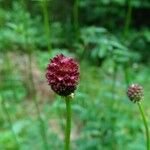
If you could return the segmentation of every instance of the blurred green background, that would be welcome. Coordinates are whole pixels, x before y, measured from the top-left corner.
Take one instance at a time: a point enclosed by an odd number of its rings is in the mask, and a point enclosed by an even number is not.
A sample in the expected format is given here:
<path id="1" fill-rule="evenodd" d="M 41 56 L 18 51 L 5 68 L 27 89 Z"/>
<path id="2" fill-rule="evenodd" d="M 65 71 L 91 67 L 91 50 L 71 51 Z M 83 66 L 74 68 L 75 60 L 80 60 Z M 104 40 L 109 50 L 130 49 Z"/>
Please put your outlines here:
<path id="1" fill-rule="evenodd" d="M 81 71 L 80 81 L 72 106 L 73 115 L 71 140 L 72 144 L 72 150 L 145 150 L 146 144 L 144 132 L 145 132 L 140 114 L 137 105 L 130 102 L 126 95 L 126 89 L 129 83 L 139 83 L 144 87 L 145 93 L 145 97 L 143 103 L 148 121 L 150 127 L 150 91 L 150 18 L 150 0 L 48 0 L 0 0 L 0 150 L 45 150 L 43 140 L 47 138 L 49 150 L 62 150 L 64 145 L 65 107 L 64 100 L 53 92 L 47 84 L 45 76 L 46 68 L 50 58 L 57 54 L 62 53 L 67 56 L 71 56 L 80 62 L 80 73 Z M 41 136 L 45 131 L 46 135 Z"/>

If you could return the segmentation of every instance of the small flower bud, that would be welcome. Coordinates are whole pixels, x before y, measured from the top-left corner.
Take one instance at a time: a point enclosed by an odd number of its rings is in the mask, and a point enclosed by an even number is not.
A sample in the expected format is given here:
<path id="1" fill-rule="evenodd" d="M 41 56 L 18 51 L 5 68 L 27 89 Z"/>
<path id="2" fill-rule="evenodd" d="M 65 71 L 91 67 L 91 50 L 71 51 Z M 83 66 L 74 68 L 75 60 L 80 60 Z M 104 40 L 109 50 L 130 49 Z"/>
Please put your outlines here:
<path id="1" fill-rule="evenodd" d="M 127 94 L 130 100 L 134 102 L 135 103 L 136 102 L 140 102 L 138 101 L 142 100 L 144 93 L 143 95 L 143 90 L 142 86 L 141 86 L 137 84 L 132 84 L 132 85 L 128 87 Z"/>
<path id="2" fill-rule="evenodd" d="M 78 83 L 79 77 L 79 68 L 78 64 L 73 58 L 67 57 L 66 58 L 63 54 L 59 54 L 61 55 L 58 55 L 52 59 L 51 58 L 50 64 L 48 64 L 46 76 L 47 80 L 53 91 L 55 91 L 58 95 L 63 96 L 67 96 L 74 92 Z"/>

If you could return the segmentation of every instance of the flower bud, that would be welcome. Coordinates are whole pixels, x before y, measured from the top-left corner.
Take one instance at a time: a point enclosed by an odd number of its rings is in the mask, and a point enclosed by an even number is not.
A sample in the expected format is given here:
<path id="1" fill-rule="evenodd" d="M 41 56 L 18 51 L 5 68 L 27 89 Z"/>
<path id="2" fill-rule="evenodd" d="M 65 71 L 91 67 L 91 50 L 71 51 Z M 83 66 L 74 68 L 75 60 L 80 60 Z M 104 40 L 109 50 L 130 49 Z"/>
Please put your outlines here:
<path id="1" fill-rule="evenodd" d="M 57 93 L 59 95 L 63 96 L 67 96 L 74 92 L 78 83 L 79 79 L 79 68 L 78 64 L 73 58 L 67 57 L 66 57 L 62 54 L 56 56 L 52 59 L 51 59 L 49 64 L 48 65 L 47 69 L 46 76 L 48 83 L 51 87 L 51 89 Z"/>
<path id="2" fill-rule="evenodd" d="M 132 85 L 128 87 L 127 94 L 130 100 L 134 102 L 140 102 L 138 101 L 142 100 L 144 93 L 143 95 L 143 90 L 142 86 L 141 86 L 137 84 L 132 84 Z"/>

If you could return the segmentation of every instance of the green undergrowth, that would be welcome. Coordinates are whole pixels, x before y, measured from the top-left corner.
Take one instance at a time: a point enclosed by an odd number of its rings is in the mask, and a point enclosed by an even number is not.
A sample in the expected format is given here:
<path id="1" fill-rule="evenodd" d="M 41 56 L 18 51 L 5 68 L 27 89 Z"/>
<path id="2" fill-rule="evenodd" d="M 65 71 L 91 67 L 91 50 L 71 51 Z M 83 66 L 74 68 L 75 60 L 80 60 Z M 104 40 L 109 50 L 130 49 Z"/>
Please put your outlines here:
<path id="1" fill-rule="evenodd" d="M 113 76 L 114 72 L 113 72 L 111 60 L 106 59 L 101 67 L 95 67 L 84 60 L 80 62 L 80 71 L 81 73 L 79 86 L 75 94 L 75 98 L 72 102 L 73 119 L 72 122 L 72 134 L 71 138 L 72 142 L 72 146 L 74 150 L 100 150 L 102 149 L 106 150 L 110 149 L 123 150 L 145 150 L 145 137 L 143 136 L 144 128 L 141 121 L 142 121 L 136 104 L 132 104 L 126 97 L 126 83 L 125 81 L 122 67 L 118 65 L 118 71 L 116 81 L 114 81 Z M 1 95 L 0 100 L 1 104 L 0 111 L 0 149 L 9 150 L 13 149 L 16 150 L 17 146 L 14 139 L 8 123 L 8 119 L 3 108 L 4 107 L 3 103 L 5 100 L 6 107 L 10 115 L 14 131 L 21 145 L 21 150 L 34 149 L 39 149 L 41 150 L 43 145 L 39 131 L 39 124 L 35 107 L 33 101 L 33 95 L 28 95 L 29 90 L 27 85 L 31 83 L 25 78 L 30 70 L 22 71 L 21 67 L 22 63 L 15 65 L 20 60 L 17 51 L 15 54 L 9 53 L 7 58 L 11 61 L 9 65 L 6 61 L 6 54 L 2 54 L 1 60 L 2 64 L 0 70 L 2 79 L 0 91 Z M 70 53 L 65 51 L 60 51 L 54 50 L 54 52 L 50 54 L 47 52 L 35 51 L 32 56 L 33 60 L 33 71 L 41 73 L 39 78 L 36 78 L 36 73 L 33 77 L 37 80 L 41 80 L 46 83 L 43 85 L 44 91 L 48 90 L 51 95 L 42 95 L 39 90 L 37 93 L 37 98 L 40 108 L 41 115 L 44 121 L 50 149 L 60 150 L 63 149 L 63 137 L 65 121 L 65 104 L 64 99 L 55 95 L 54 94 L 47 85 L 45 77 L 45 69 L 50 58 L 54 55 L 60 52 L 70 56 L 75 56 Z M 141 84 L 145 90 L 145 98 L 143 102 L 147 116 L 150 114 L 149 107 L 150 101 L 149 103 L 150 96 L 149 92 L 150 84 L 149 71 L 148 67 L 137 64 L 137 69 L 129 68 L 129 70 L 133 83 L 136 82 Z M 10 60 L 15 55 L 17 59 Z M 23 62 L 24 70 L 27 64 Z M 24 57 L 19 56 L 26 59 L 27 55 L 23 54 Z"/>

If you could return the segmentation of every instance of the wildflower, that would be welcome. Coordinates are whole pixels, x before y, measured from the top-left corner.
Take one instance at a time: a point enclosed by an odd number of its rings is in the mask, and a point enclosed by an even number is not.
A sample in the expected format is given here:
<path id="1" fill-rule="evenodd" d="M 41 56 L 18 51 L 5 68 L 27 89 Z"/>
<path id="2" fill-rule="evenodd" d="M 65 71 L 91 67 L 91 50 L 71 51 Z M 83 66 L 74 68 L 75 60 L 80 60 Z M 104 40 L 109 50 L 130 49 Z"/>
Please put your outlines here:
<path id="1" fill-rule="evenodd" d="M 128 87 L 128 89 L 127 94 L 130 100 L 134 102 L 140 102 L 138 101 L 142 100 L 144 93 L 143 95 L 143 90 L 142 86 L 141 86 L 137 84 L 132 84 L 132 85 Z"/>
<path id="2" fill-rule="evenodd" d="M 59 95 L 63 96 L 67 96 L 73 93 L 76 89 L 78 83 L 79 77 L 79 68 L 78 64 L 73 58 L 67 57 L 66 57 L 62 54 L 56 56 L 52 59 L 51 59 L 49 64 L 48 65 L 47 69 L 46 76 L 48 83 L 51 87 L 51 89 Z"/>

